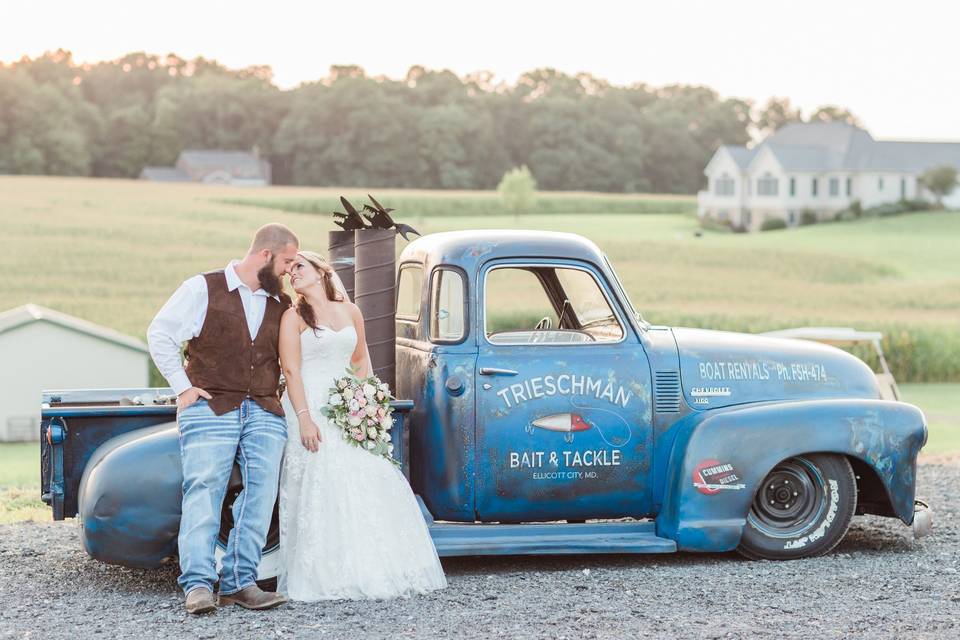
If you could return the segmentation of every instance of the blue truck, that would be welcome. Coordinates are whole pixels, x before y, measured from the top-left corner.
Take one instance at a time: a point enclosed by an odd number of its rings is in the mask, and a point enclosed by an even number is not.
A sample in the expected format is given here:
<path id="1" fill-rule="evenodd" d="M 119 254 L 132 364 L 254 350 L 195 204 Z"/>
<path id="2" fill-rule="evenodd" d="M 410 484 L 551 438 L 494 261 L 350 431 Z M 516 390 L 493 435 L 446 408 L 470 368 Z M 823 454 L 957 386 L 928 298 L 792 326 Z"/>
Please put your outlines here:
<path id="1" fill-rule="evenodd" d="M 397 260 L 395 453 L 418 498 L 440 555 L 715 552 L 736 550 L 749 558 L 793 559 L 825 554 L 841 540 L 855 514 L 874 514 L 898 519 L 922 533 L 930 528 L 930 511 L 915 498 L 917 456 L 928 435 L 923 413 L 912 405 L 882 399 L 875 374 L 861 360 L 836 348 L 798 340 L 651 325 L 635 310 L 609 259 L 593 242 L 573 234 L 512 231 L 473 231 L 430 234 L 407 245 Z M 169 389 L 46 391 L 42 411 L 42 492 L 56 519 L 79 516 L 85 551 L 103 562 L 150 568 L 176 556 L 181 480 L 175 409 Z M 276 576 L 280 540 L 275 517 L 265 549 L 259 578 Z M 231 505 L 242 484 L 235 472 L 223 506 L 221 548 L 232 525 Z"/>

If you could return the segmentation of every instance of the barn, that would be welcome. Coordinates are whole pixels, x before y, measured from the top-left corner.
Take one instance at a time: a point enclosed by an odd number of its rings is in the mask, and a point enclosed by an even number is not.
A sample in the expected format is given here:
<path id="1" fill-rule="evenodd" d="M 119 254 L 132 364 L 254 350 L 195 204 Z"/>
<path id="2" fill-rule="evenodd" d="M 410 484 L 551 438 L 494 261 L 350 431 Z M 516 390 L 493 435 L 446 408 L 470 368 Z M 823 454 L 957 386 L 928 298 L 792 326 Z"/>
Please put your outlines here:
<path id="1" fill-rule="evenodd" d="M 39 438 L 41 390 L 74 388 L 147 387 L 149 372 L 149 353 L 145 343 L 108 328 L 34 304 L 28 304 L 0 313 L 0 438 L 0 442 L 35 440 Z"/>

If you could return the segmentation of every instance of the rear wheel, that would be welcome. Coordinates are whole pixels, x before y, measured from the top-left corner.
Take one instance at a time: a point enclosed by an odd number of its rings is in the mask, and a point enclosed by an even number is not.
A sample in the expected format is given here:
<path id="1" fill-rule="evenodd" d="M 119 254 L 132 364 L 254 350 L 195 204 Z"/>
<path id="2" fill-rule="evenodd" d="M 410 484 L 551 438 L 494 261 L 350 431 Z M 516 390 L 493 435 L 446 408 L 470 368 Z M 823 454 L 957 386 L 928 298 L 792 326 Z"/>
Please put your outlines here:
<path id="1" fill-rule="evenodd" d="M 849 462 L 844 456 L 828 454 L 809 454 L 784 460 L 771 470 L 757 490 L 751 507 L 738 551 L 748 558 L 785 560 L 822 555 L 834 548 L 846 533 L 855 511 L 857 498 L 855 475 Z"/>

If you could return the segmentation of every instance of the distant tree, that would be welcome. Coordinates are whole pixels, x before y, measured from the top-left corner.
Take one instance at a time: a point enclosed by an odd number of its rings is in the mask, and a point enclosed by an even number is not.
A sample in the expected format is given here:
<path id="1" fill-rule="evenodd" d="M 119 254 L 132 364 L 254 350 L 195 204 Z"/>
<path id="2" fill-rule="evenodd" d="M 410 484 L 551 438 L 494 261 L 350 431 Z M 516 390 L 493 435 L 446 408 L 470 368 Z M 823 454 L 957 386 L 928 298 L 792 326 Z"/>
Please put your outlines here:
<path id="1" fill-rule="evenodd" d="M 856 126 L 861 127 L 862 125 L 859 119 L 847 109 L 833 105 L 823 105 L 813 112 L 807 121 L 812 122 L 842 122 Z"/>
<path id="2" fill-rule="evenodd" d="M 757 129 L 764 135 L 768 135 L 774 132 L 783 126 L 791 123 L 802 122 L 802 115 L 800 109 L 792 107 L 788 98 L 771 97 L 767 102 L 759 111 L 756 122 Z"/>
<path id="3" fill-rule="evenodd" d="M 942 199 L 953 192 L 958 183 L 958 172 L 957 168 L 951 165 L 942 165 L 928 170 L 918 178 L 924 187 L 934 194 L 938 207 L 943 208 Z"/>
<path id="4" fill-rule="evenodd" d="M 526 165 L 509 170 L 504 175 L 497 188 L 506 209 L 517 214 L 530 210 L 535 205 L 537 184 Z"/>

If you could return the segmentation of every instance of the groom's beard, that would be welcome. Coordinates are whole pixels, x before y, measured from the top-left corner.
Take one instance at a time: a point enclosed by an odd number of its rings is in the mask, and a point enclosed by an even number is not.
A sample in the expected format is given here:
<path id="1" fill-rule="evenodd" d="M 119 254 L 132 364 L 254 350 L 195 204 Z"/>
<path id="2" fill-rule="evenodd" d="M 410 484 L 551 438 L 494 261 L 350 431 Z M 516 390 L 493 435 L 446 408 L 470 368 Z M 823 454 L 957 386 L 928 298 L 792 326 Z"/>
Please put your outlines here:
<path id="1" fill-rule="evenodd" d="M 275 258 L 259 269 L 257 273 L 258 281 L 262 289 L 272 296 L 279 296 L 282 290 L 282 283 L 280 277 L 275 274 L 274 269 Z"/>

